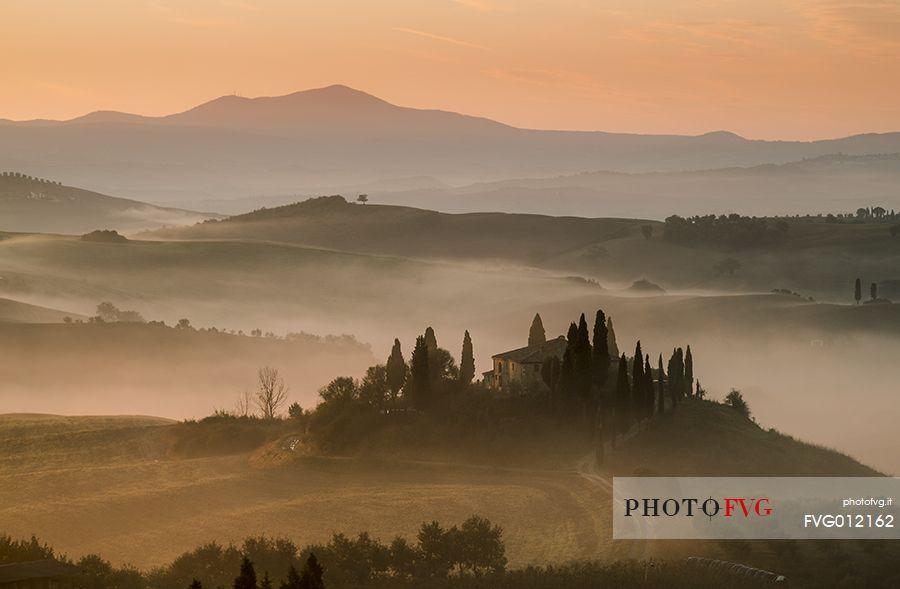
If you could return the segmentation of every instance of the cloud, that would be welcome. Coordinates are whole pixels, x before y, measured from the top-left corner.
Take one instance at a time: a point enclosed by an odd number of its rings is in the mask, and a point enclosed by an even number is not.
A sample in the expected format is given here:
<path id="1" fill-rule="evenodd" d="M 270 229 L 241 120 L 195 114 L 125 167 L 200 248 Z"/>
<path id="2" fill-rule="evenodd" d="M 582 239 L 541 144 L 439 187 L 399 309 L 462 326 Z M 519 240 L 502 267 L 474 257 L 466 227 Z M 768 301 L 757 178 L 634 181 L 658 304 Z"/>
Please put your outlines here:
<path id="1" fill-rule="evenodd" d="M 429 32 L 402 27 L 394 27 L 393 30 L 399 32 L 418 36 L 446 43 L 469 48 L 483 50 L 492 50 L 489 47 L 482 45 L 454 38 L 435 34 Z"/>
<path id="2" fill-rule="evenodd" d="M 843 47 L 856 54 L 877 55 L 897 55 L 900 50 L 900 3 L 889 0 L 822 1 L 800 0 L 795 4 L 799 14 L 806 22 L 809 36 L 822 42 Z"/>

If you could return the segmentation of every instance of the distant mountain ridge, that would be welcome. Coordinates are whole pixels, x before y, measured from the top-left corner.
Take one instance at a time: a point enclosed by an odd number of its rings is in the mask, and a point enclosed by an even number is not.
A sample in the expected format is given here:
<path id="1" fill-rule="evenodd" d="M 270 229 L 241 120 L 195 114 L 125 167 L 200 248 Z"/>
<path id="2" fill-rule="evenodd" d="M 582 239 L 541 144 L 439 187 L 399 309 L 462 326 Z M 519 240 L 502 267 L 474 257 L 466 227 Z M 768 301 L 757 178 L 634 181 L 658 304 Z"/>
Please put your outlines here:
<path id="1" fill-rule="evenodd" d="M 246 98 L 226 95 L 171 116 L 151 117 L 114 112 L 97 112 L 67 121 L 0 122 L 0 160 L 7 167 L 104 192 L 155 202 L 170 202 L 189 208 L 202 200 L 285 194 L 307 194 L 316 187 L 365 184 L 400 178 L 429 177 L 438 182 L 459 185 L 518 177 L 556 176 L 600 169 L 625 172 L 666 172 L 783 163 L 837 153 L 856 155 L 900 152 L 900 133 L 868 134 L 822 141 L 766 141 L 745 139 L 724 130 L 696 136 L 644 135 L 599 132 L 519 129 L 492 120 L 445 111 L 401 107 L 345 86 L 337 85 L 274 97 Z"/>

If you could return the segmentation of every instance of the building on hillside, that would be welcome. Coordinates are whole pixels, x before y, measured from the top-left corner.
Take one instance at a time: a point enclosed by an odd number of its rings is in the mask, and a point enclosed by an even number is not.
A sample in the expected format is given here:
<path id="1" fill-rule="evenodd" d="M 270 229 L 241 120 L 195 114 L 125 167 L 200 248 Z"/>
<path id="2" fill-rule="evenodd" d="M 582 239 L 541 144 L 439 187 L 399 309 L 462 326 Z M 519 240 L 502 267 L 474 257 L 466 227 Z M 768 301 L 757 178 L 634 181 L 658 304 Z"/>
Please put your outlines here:
<path id="1" fill-rule="evenodd" d="M 75 566 L 52 559 L 40 560 L 0 565 L 0 589 L 63 589 L 72 586 L 72 577 L 80 570 Z"/>
<path id="2" fill-rule="evenodd" d="M 546 359 L 555 356 L 561 363 L 563 358 L 567 344 L 565 336 L 560 336 L 538 345 L 525 347 L 498 354 L 492 356 L 492 370 L 483 373 L 483 380 L 490 388 L 500 391 L 508 392 L 512 389 L 518 389 L 524 392 L 543 392 L 549 389 L 544 382 L 541 373 L 541 367 Z"/>

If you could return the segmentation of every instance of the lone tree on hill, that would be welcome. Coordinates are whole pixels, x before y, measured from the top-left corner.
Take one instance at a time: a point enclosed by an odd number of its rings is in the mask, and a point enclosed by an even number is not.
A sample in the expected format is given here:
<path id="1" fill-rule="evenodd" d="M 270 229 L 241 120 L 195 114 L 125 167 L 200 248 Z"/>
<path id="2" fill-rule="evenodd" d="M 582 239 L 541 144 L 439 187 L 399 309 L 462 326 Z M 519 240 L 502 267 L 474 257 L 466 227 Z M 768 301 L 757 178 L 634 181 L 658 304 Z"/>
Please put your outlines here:
<path id="1" fill-rule="evenodd" d="M 359 194 L 356 201 L 362 204 L 366 204 L 367 203 L 369 199 L 367 194 Z"/>
<path id="2" fill-rule="evenodd" d="M 252 562 L 244 555 L 241 562 L 239 574 L 235 579 L 233 585 L 233 589 L 257 589 L 256 579 L 257 579 L 255 570 Z"/>
<path id="3" fill-rule="evenodd" d="M 288 389 L 276 368 L 266 366 L 258 370 L 258 387 L 256 395 L 255 402 L 261 414 L 264 419 L 274 419 L 287 401 L 287 397 Z"/>
<path id="4" fill-rule="evenodd" d="M 473 351 L 473 347 L 469 332 L 465 331 L 463 340 L 460 364 L 459 377 L 462 384 L 467 385 L 471 383 L 475 374 L 475 364 Z"/>
<path id="5" fill-rule="evenodd" d="M 859 304 L 862 298 L 862 294 L 861 279 L 857 278 L 855 282 L 855 292 L 854 297 L 857 304 Z"/>
<path id="6" fill-rule="evenodd" d="M 391 393 L 392 399 L 396 400 L 407 379 L 408 368 L 402 354 L 401 345 L 398 339 L 395 339 L 391 353 L 386 363 L 387 377 L 387 381 L 388 387 Z"/>
<path id="7" fill-rule="evenodd" d="M 528 342 L 528 347 L 533 347 L 546 343 L 546 336 L 545 331 L 540 314 L 536 313 L 535 315 L 529 331 Z"/>

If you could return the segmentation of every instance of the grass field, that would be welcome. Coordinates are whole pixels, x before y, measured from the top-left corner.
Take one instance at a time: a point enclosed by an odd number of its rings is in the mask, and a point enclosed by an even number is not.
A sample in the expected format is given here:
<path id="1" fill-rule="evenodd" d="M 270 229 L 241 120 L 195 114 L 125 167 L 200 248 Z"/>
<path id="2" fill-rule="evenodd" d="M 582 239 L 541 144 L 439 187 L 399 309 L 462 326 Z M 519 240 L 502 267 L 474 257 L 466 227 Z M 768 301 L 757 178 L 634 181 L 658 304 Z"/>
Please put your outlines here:
<path id="1" fill-rule="evenodd" d="M 147 417 L 69 417 L 11 414 L 0 416 L 0 531 L 18 537 L 34 534 L 71 556 L 96 551 L 115 562 L 147 567 L 162 564 L 206 541 L 237 542 L 256 534 L 290 537 L 299 544 L 326 541 L 333 532 L 355 533 L 364 530 L 387 541 L 397 534 L 412 537 L 423 521 L 459 522 L 476 512 L 503 526 L 511 565 L 634 557 L 635 544 L 611 542 L 609 491 L 579 473 L 580 455 L 553 468 L 512 468 L 496 465 L 299 456 L 273 460 L 271 456 L 287 452 L 278 440 L 290 426 L 259 424 L 268 443 L 255 438 L 258 448 L 225 448 L 209 441 L 204 452 L 197 440 L 223 440 L 222 423 L 183 424 Z M 767 471 L 759 462 L 753 474 L 864 474 L 873 472 L 843 456 L 770 433 L 714 404 L 691 404 L 673 418 L 608 458 L 613 471 L 629 474 L 636 466 L 666 471 L 659 463 L 682 462 L 684 474 L 748 474 L 700 458 L 711 443 L 739 461 L 769 451 L 782 455 Z M 190 457 L 180 450 L 189 438 L 194 442 Z M 686 434 L 672 438 L 671 431 L 689 428 Z"/>
<path id="2" fill-rule="evenodd" d="M 598 557 L 609 552 L 611 544 L 602 524 L 608 513 L 603 493 L 580 479 L 574 470 L 548 471 L 505 470 L 500 468 L 364 462 L 335 459 L 309 459 L 282 466 L 268 466 L 247 453 L 187 459 L 170 455 L 172 427 L 154 418 L 83 417 L 79 418 L 9 415 L 0 418 L 0 531 L 17 536 L 36 534 L 62 551 L 75 555 L 97 550 L 114 562 L 146 567 L 161 564 L 205 541 L 237 542 L 254 533 L 290 537 L 300 543 L 324 541 L 334 532 L 368 531 L 387 540 L 397 534 L 412 536 L 423 521 L 458 522 L 477 512 L 504 526 L 511 562 L 518 564 Z"/>

